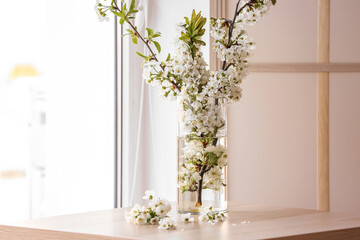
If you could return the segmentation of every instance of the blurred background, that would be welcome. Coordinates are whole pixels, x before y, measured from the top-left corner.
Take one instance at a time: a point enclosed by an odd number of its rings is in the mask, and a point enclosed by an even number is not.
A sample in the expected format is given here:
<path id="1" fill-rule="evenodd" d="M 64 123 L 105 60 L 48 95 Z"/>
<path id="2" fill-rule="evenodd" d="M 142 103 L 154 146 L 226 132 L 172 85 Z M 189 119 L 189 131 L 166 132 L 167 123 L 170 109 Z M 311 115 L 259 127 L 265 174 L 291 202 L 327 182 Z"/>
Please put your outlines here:
<path id="1" fill-rule="evenodd" d="M 3 12 L 0 16 L 1 36 L 0 43 L 0 222 L 8 222 L 45 216 L 112 208 L 114 203 L 114 135 L 113 131 L 114 121 L 114 38 L 113 23 L 102 24 L 98 21 L 92 4 L 87 1 L 64 1 L 58 2 L 42 0 L 27 1 L 19 0 L 2 2 Z"/>

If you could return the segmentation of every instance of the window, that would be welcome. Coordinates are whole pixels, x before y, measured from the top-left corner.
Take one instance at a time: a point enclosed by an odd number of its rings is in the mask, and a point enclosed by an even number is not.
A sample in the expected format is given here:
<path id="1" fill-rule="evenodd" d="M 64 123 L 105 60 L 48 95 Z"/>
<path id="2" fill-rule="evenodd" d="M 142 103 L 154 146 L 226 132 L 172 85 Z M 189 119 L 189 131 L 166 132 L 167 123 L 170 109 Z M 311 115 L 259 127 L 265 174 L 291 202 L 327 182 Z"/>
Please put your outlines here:
<path id="1" fill-rule="evenodd" d="M 112 208 L 114 204 L 114 153 L 115 149 L 114 130 L 114 23 L 99 23 L 92 6 L 87 0 L 76 1 L 66 0 L 61 3 L 43 0 L 25 1 L 6 1 L 2 6 L 6 11 L 1 15 L 2 43 L 0 47 L 0 205 L 0 222 L 6 222 L 46 216 Z"/>

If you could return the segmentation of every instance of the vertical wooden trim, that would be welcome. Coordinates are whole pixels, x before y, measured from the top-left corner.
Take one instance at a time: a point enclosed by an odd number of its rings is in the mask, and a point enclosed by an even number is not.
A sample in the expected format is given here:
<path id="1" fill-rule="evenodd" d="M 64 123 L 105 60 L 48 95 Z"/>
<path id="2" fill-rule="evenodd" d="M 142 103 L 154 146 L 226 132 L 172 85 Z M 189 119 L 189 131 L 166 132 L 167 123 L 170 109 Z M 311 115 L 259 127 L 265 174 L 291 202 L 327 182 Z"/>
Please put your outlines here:
<path id="1" fill-rule="evenodd" d="M 216 18 L 225 17 L 225 8 L 226 0 L 210 0 L 210 16 Z M 210 70 L 216 71 L 217 70 L 221 69 L 221 63 L 219 59 L 217 57 L 215 52 L 210 49 L 212 49 L 213 41 L 212 37 L 210 35 L 209 37 L 209 47 L 210 51 L 209 55 L 210 61 L 209 66 L 210 64 Z"/>
<path id="2" fill-rule="evenodd" d="M 329 143 L 329 72 L 322 72 L 318 74 L 317 85 L 318 83 L 317 96 L 317 156 L 318 178 L 317 185 L 318 189 L 317 204 L 318 210 L 329 211 Z M 318 63 L 329 63 L 330 47 L 330 0 L 318 0 Z"/>

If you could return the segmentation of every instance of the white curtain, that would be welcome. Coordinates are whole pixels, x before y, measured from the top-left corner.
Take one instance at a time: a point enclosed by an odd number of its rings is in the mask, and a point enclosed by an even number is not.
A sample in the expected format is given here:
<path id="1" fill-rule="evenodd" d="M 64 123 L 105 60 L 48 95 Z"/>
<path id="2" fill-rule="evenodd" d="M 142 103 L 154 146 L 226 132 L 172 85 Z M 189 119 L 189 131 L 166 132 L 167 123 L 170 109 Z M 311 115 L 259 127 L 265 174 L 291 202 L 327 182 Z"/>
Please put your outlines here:
<path id="1" fill-rule="evenodd" d="M 124 40 L 123 63 L 123 74 L 124 78 L 123 87 L 123 164 L 123 176 L 122 180 L 123 206 L 130 206 L 141 201 L 144 191 L 148 189 L 154 189 L 160 196 L 172 201 L 176 200 L 177 161 L 176 116 L 176 103 L 160 96 L 157 90 L 143 82 L 142 76 L 141 60 L 135 53 L 144 51 L 144 44 L 133 45 L 126 36 Z M 141 0 L 136 3 L 144 9 L 136 16 L 136 23 L 143 34 L 146 26 L 162 33 L 162 38 L 158 40 L 163 48 L 159 58 L 164 60 L 174 45 L 176 33 L 175 29 L 176 23 L 183 21 L 183 17 L 191 15 L 191 10 L 201 11 L 206 18 L 209 14 L 209 0 L 199 0 L 195 1 L 187 0 L 180 1 L 172 0 Z M 209 55 L 208 50 L 204 49 L 205 56 Z M 209 40 L 206 35 L 203 40 Z"/>

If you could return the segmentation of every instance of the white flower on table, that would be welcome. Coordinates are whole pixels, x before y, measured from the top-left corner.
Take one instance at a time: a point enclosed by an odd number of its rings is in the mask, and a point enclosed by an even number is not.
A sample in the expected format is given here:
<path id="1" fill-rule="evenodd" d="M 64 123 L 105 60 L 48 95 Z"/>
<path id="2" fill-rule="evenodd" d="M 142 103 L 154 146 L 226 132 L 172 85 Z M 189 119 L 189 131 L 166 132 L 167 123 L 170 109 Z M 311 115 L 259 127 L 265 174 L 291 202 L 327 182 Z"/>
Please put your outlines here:
<path id="1" fill-rule="evenodd" d="M 168 218 L 167 214 L 168 214 L 171 209 L 171 204 L 166 200 L 159 198 L 153 190 L 147 190 L 145 193 L 144 199 L 149 200 L 149 204 L 147 207 L 137 204 L 129 211 L 125 211 L 125 218 L 127 222 L 140 225 L 148 224 L 157 225 L 161 219 Z"/>
<path id="2" fill-rule="evenodd" d="M 164 218 L 159 221 L 159 225 L 158 229 L 169 230 L 171 230 L 176 229 L 177 225 L 175 221 L 173 219 L 169 218 Z"/>
<path id="3" fill-rule="evenodd" d="M 218 222 L 222 222 L 226 220 L 227 218 L 224 213 L 216 212 L 213 211 L 213 207 L 211 205 L 210 207 L 206 207 L 198 218 L 200 222 L 206 222 L 211 224 L 215 224 Z"/>
<path id="4" fill-rule="evenodd" d="M 189 223 L 194 222 L 194 218 L 192 216 L 191 218 L 191 213 L 186 213 L 188 214 L 182 214 L 181 217 L 181 221 L 184 222 Z"/>
<path id="5" fill-rule="evenodd" d="M 135 220 L 135 224 L 137 224 L 141 225 L 146 224 L 146 218 L 143 216 L 142 215 L 138 216 Z"/>
<path id="6" fill-rule="evenodd" d="M 155 217 L 150 220 L 150 224 L 155 225 L 157 225 L 159 222 L 159 217 Z"/>

